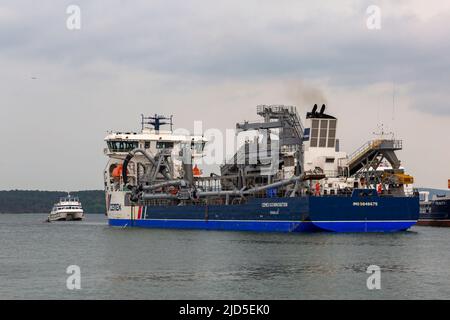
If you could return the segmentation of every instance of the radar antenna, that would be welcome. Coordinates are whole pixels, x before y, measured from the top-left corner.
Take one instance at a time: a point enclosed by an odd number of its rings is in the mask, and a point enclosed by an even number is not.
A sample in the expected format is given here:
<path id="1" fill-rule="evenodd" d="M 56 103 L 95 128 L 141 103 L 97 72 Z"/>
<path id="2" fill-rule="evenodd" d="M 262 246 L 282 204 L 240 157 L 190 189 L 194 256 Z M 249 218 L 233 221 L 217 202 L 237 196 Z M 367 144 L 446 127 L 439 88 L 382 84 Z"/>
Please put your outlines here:
<path id="1" fill-rule="evenodd" d="M 377 127 L 378 130 L 373 132 L 372 134 L 376 136 L 378 136 L 382 139 L 389 135 L 391 136 L 391 139 L 394 139 L 395 134 L 392 131 L 386 132 L 384 128 L 384 124 L 382 123 L 380 123 Z"/>
<path id="2" fill-rule="evenodd" d="M 145 125 L 152 125 L 155 131 L 159 131 L 161 126 L 169 124 L 170 126 L 170 130 L 173 131 L 173 115 L 169 116 L 171 117 L 166 117 L 162 115 L 155 114 L 154 116 L 145 116 L 141 113 L 141 121 L 142 131 L 145 127 Z M 169 120 L 168 122 L 163 120 Z"/>

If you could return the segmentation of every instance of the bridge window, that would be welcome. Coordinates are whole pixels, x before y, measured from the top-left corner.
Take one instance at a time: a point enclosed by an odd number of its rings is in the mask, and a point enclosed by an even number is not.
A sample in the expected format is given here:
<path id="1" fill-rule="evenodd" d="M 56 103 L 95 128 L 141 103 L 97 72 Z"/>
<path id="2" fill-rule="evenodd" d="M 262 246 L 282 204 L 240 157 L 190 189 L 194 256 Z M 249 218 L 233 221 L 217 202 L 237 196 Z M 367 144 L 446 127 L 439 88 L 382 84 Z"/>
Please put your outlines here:
<path id="1" fill-rule="evenodd" d="M 194 143 L 192 147 L 191 145 L 192 150 L 196 153 L 202 153 L 204 149 L 205 145 L 205 143 L 200 141 L 198 141 Z"/>
<path id="2" fill-rule="evenodd" d="M 128 152 L 138 147 L 138 142 L 136 141 L 107 141 L 108 147 L 111 152 Z"/>
<path id="3" fill-rule="evenodd" d="M 174 143 L 172 142 L 162 141 L 158 141 L 156 145 L 156 148 L 159 149 L 172 149 L 174 145 Z"/>

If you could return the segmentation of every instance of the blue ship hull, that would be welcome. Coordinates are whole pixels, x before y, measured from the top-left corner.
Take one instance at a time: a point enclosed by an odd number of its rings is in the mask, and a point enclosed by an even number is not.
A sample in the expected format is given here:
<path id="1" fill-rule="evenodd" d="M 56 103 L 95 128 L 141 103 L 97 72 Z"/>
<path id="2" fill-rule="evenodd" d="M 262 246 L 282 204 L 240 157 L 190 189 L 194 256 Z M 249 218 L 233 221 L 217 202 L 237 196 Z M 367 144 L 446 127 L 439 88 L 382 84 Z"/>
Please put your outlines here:
<path id="1" fill-rule="evenodd" d="M 260 232 L 314 232 L 319 231 L 342 232 L 392 232 L 406 230 L 416 223 L 419 217 L 419 197 L 379 197 L 376 193 L 372 195 L 334 196 L 323 196 L 319 197 L 309 196 L 286 198 L 250 198 L 246 204 L 226 205 L 209 205 L 155 206 L 135 207 L 132 211 L 131 219 L 109 219 L 109 224 L 113 226 L 130 227 L 213 230 L 255 231 Z"/>

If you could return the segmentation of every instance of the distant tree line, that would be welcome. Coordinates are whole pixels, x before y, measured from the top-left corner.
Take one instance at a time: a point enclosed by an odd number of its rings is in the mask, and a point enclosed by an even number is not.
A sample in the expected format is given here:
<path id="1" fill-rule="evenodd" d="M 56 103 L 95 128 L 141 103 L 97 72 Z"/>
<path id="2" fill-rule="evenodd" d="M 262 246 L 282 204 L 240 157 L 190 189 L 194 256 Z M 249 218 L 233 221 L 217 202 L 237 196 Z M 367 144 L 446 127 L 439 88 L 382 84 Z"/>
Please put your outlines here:
<path id="1" fill-rule="evenodd" d="M 59 199 L 66 196 L 67 192 L 52 191 L 18 190 L 11 190 L 9 191 L 0 191 L 0 213 L 48 213 Z M 105 203 L 105 194 L 103 190 L 88 190 L 86 191 L 81 191 L 71 192 L 71 195 L 79 198 L 82 204 L 85 213 L 99 213 L 103 214 L 106 212 Z M 430 197 L 435 194 L 448 194 L 450 191 L 426 188 L 420 188 L 421 191 L 430 191 Z"/>
<path id="2" fill-rule="evenodd" d="M 58 202 L 60 198 L 67 196 L 67 192 L 51 191 L 17 190 L 11 190 L 9 191 L 0 191 L 0 213 L 48 213 L 56 202 Z M 71 195 L 80 199 L 85 213 L 100 213 L 104 214 L 106 210 L 105 205 L 105 194 L 103 190 L 89 190 L 83 191 L 70 192 Z"/>

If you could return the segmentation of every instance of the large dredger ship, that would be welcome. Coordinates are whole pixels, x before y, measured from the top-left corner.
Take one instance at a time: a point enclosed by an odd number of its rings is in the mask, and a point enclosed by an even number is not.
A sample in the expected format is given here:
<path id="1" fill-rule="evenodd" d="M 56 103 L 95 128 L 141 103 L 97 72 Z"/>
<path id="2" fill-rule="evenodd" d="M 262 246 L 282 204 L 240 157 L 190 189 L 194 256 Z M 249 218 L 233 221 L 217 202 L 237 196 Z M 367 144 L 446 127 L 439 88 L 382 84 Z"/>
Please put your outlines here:
<path id="1" fill-rule="evenodd" d="M 259 105 L 256 110 L 262 121 L 236 123 L 236 133 L 255 133 L 254 139 L 248 139 L 242 144 L 233 157 L 220 166 L 220 174 L 202 175 L 202 161 L 209 142 L 201 135 L 179 135 L 173 129 L 172 118 L 158 115 L 147 117 L 142 115 L 141 132 L 112 132 L 107 135 L 105 153 L 109 159 L 104 174 L 108 221 L 111 226 L 158 228 L 254 231 L 265 232 L 307 232 L 320 231 L 343 232 L 390 232 L 406 230 L 417 222 L 419 215 L 419 197 L 412 187 L 413 178 L 405 173 L 395 152 L 402 149 L 402 141 L 383 137 L 368 142 L 350 155 L 340 150 L 337 134 L 338 119 L 326 113 L 324 104 L 319 111 L 317 105 L 307 114 L 304 126 L 295 107 L 280 105 Z M 162 130 L 168 124 L 171 130 Z M 380 169 L 387 162 L 387 167 Z"/>

